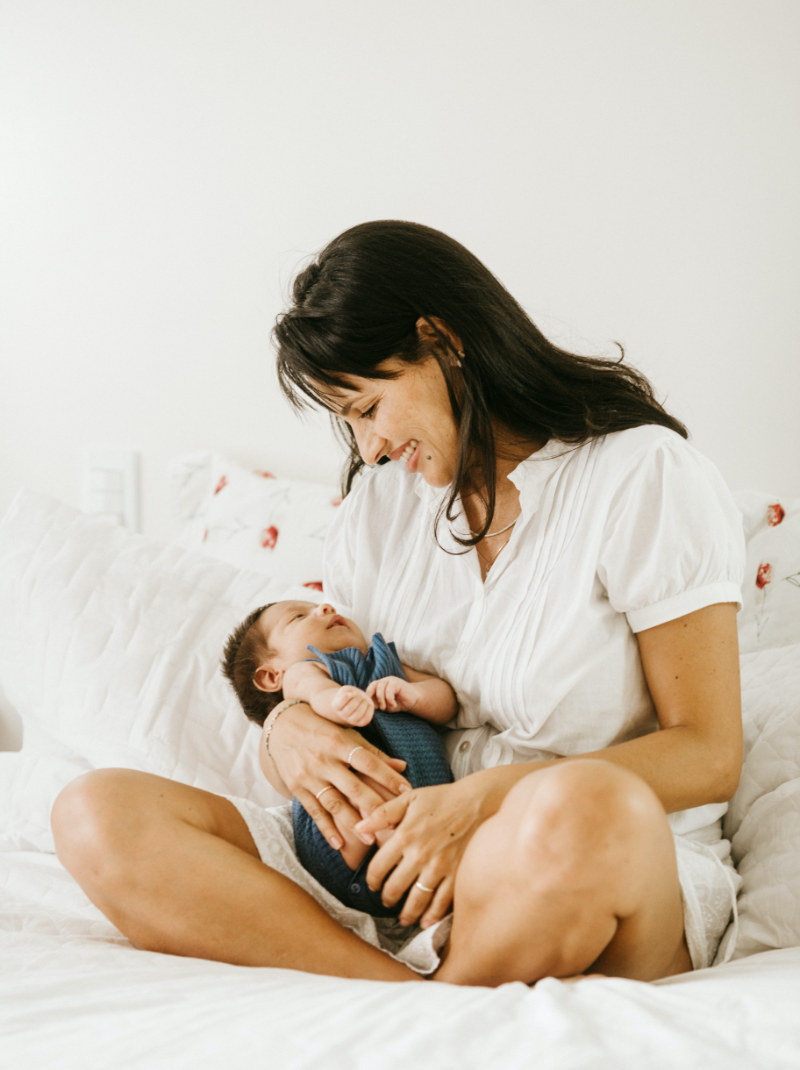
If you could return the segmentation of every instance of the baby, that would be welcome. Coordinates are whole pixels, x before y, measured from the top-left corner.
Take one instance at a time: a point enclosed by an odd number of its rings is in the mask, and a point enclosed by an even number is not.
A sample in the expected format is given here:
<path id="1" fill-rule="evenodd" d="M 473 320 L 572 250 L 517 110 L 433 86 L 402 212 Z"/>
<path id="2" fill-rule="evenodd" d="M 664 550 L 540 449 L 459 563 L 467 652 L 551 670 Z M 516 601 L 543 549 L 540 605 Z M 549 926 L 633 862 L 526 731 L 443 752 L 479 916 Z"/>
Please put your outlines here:
<path id="1" fill-rule="evenodd" d="M 394 645 L 376 632 L 370 645 L 353 621 L 337 614 L 331 605 L 300 601 L 280 601 L 254 610 L 234 631 L 226 642 L 222 666 L 248 718 L 262 725 L 273 708 L 286 698 L 306 701 L 321 717 L 358 728 L 364 737 L 388 755 L 406 760 L 405 775 L 414 788 L 453 780 L 440 733 L 432 726 L 446 724 L 457 712 L 457 700 L 451 687 L 444 680 L 401 664 Z M 352 834 L 347 834 L 340 853 L 329 845 L 296 798 L 292 810 L 297 856 L 308 871 L 342 902 L 377 916 L 392 916 L 399 912 L 400 904 L 388 909 L 366 883 L 366 868 L 377 847 L 368 847 Z"/>

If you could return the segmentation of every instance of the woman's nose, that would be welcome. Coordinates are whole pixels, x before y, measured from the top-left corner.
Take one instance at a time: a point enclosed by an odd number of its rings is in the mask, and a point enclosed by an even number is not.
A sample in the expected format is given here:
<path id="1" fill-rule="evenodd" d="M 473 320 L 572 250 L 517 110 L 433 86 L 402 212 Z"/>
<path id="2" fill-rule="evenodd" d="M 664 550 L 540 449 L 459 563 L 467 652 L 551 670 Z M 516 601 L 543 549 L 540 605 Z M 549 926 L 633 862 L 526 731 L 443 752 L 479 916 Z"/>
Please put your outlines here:
<path id="1" fill-rule="evenodd" d="M 386 452 L 386 440 L 381 436 L 375 434 L 369 427 L 357 429 L 355 432 L 358 448 L 364 462 L 369 465 L 375 465 Z"/>

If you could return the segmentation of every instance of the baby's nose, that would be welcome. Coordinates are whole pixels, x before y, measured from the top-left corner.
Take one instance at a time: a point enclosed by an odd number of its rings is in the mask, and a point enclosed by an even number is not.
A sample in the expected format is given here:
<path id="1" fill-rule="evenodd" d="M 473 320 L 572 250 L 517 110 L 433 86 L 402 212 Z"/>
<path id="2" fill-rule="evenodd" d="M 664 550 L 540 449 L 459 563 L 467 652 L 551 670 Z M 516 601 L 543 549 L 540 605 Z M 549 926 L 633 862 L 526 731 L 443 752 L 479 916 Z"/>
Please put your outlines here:
<path id="1" fill-rule="evenodd" d="M 321 616 L 329 615 L 335 612 L 334 607 L 327 603 L 322 603 L 317 607 L 317 611 Z"/>

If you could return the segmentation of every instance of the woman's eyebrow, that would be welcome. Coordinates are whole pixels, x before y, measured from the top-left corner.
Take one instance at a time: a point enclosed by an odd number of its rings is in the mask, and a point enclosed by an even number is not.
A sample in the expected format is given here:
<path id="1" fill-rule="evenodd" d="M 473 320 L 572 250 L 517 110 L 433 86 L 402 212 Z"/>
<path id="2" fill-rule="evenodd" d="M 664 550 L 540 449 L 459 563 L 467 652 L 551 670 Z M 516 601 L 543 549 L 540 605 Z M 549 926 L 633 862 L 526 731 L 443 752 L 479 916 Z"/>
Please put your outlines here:
<path id="1" fill-rule="evenodd" d="M 335 415 L 339 417 L 347 417 L 356 401 L 358 397 L 351 397 L 349 401 L 343 395 L 347 389 L 355 394 L 355 387 L 334 388 L 327 392 L 320 391 L 318 397 L 326 407 Z"/>
<path id="2" fill-rule="evenodd" d="M 358 395 L 349 399 L 333 398 L 330 399 L 330 406 L 335 415 L 345 418 L 349 415 L 353 407 L 358 402 Z"/>

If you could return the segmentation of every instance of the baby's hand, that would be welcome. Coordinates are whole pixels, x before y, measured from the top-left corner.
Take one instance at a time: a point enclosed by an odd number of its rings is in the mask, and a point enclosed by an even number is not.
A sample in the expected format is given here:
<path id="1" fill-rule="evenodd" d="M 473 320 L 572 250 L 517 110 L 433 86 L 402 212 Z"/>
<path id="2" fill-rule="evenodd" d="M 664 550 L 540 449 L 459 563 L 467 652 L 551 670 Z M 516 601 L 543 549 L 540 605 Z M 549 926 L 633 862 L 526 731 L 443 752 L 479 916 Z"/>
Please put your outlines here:
<path id="1" fill-rule="evenodd" d="M 344 723 L 359 727 L 366 725 L 372 720 L 374 712 L 374 704 L 364 691 L 352 685 L 342 685 L 337 690 L 332 700 L 331 705 L 332 710 L 341 718 Z"/>
<path id="2" fill-rule="evenodd" d="M 390 712 L 407 711 L 411 712 L 419 697 L 417 686 L 397 676 L 387 676 L 369 684 L 366 693 L 378 709 Z"/>

